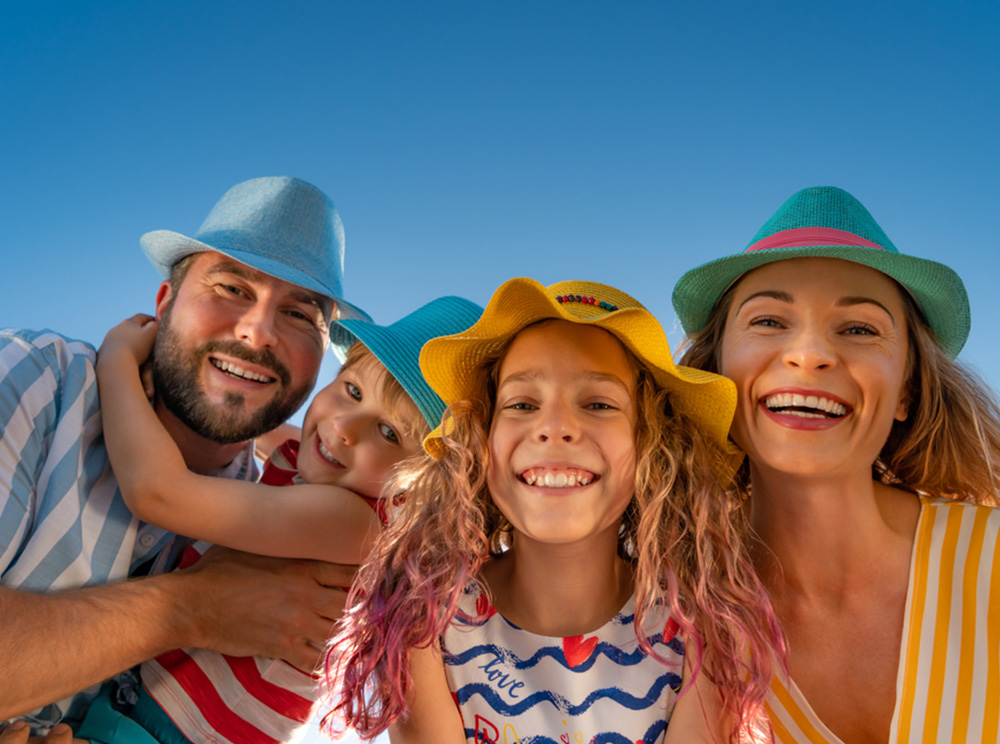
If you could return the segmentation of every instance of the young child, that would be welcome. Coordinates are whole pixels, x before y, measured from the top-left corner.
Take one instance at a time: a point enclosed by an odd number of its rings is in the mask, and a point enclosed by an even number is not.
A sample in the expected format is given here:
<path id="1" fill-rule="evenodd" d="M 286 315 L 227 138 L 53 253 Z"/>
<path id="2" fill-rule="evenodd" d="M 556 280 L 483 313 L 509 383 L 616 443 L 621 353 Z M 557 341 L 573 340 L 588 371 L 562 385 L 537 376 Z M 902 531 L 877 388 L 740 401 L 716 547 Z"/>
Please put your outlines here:
<path id="1" fill-rule="evenodd" d="M 201 476 L 187 470 L 179 452 L 148 404 L 137 369 L 152 347 L 156 322 L 131 319 L 111 330 L 101 348 L 97 365 L 107 448 L 125 500 L 137 517 L 203 542 L 187 548 L 181 568 L 195 562 L 211 542 L 259 554 L 359 564 L 387 517 L 381 490 L 394 466 L 420 451 L 422 437 L 440 421 L 445 405 L 421 377 L 417 359 L 423 342 L 443 331 L 456 332 L 474 324 L 482 309 L 459 297 L 442 297 L 386 327 L 360 321 L 342 321 L 337 325 L 356 339 L 335 380 L 317 394 L 306 412 L 300 440 L 284 442 L 266 464 L 260 484 Z M 99 698 L 77 736 L 103 742 L 231 742 L 235 744 L 260 744 L 291 741 L 310 715 L 318 691 L 317 678 L 282 661 L 259 658 L 234 658 L 201 649 L 180 649 L 144 663 L 140 671 L 142 687 L 129 721 L 113 708 L 106 696 Z"/>
<path id="2" fill-rule="evenodd" d="M 443 425 L 424 444 L 433 456 L 398 473 L 408 500 L 363 565 L 347 613 L 326 657 L 331 709 L 323 724 L 336 736 L 341 720 L 367 738 L 392 727 L 393 744 L 461 744 L 465 742 L 619 742 L 708 741 L 750 732 L 765 696 L 780 638 L 769 604 L 749 565 L 745 515 L 722 491 L 740 457 L 726 443 L 736 400 L 734 386 L 725 378 L 674 365 L 661 325 L 635 299 L 607 285 L 574 281 L 545 286 L 521 277 L 498 288 L 478 323 L 464 332 L 427 343 L 419 360 L 426 379 L 450 406 Z"/>

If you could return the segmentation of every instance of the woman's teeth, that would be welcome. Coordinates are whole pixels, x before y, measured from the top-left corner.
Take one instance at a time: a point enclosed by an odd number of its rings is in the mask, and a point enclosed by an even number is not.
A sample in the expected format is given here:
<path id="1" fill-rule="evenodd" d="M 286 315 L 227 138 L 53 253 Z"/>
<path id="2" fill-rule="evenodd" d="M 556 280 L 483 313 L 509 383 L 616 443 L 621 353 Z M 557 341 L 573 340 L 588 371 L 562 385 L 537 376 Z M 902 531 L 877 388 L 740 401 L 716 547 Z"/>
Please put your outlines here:
<path id="1" fill-rule="evenodd" d="M 769 396 L 763 401 L 769 410 L 810 418 L 842 417 L 848 413 L 848 407 L 837 401 L 823 397 L 790 393 L 782 393 Z"/>
<path id="2" fill-rule="evenodd" d="M 522 478 L 528 485 L 555 488 L 582 486 L 590 485 L 594 478 L 594 474 L 587 471 L 576 470 L 556 471 L 541 471 L 529 470 L 522 473 Z"/>

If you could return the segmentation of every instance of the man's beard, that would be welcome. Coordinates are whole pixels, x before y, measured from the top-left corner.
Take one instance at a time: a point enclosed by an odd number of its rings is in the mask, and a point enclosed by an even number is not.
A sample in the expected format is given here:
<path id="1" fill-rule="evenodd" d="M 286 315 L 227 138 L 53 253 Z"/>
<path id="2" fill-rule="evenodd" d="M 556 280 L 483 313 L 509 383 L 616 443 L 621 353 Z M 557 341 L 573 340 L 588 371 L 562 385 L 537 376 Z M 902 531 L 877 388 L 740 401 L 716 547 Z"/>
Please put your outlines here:
<path id="1" fill-rule="evenodd" d="M 287 420 L 302 405 L 312 388 L 313 380 L 295 389 L 289 389 L 291 374 L 270 350 L 252 351 L 236 341 L 209 341 L 192 351 L 186 351 L 171 327 L 169 306 L 161 319 L 152 359 L 152 368 L 155 393 L 169 411 L 194 432 L 219 444 L 232 444 L 249 440 L 273 429 Z M 247 411 L 244 394 L 228 391 L 221 404 L 208 403 L 199 378 L 202 362 L 213 353 L 220 353 L 267 369 L 278 380 L 270 385 L 280 385 L 279 394 L 255 411 Z"/>

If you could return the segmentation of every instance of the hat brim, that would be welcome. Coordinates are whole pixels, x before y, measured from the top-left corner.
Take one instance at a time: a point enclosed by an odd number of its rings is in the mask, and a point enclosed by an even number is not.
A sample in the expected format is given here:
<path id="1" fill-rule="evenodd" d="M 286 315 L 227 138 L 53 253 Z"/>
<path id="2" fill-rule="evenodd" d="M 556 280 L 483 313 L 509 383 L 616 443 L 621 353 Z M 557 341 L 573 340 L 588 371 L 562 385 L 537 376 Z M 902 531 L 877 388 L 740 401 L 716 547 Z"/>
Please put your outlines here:
<path id="1" fill-rule="evenodd" d="M 674 288 L 673 304 L 685 334 L 696 333 L 705 327 L 719 299 L 743 274 L 769 263 L 797 258 L 820 257 L 835 258 L 853 262 L 875 269 L 894 279 L 911 294 L 934 332 L 943 351 L 954 359 L 965 344 L 971 328 L 971 315 L 968 297 L 963 282 L 951 268 L 935 261 L 889 251 L 855 246 L 828 245 L 820 246 L 777 248 L 733 255 L 710 261 L 685 273 Z"/>
<path id="2" fill-rule="evenodd" d="M 264 273 L 334 300 L 338 310 L 338 319 L 372 322 L 370 316 L 360 308 L 347 301 L 308 275 L 284 263 L 258 255 L 237 250 L 219 248 L 179 233 L 167 230 L 155 230 L 142 235 L 140 239 L 142 250 L 163 278 L 169 278 L 173 266 L 179 261 L 192 254 L 210 251 L 220 253 Z M 333 350 L 340 360 L 344 360 L 347 349 L 353 342 L 353 338 L 341 328 L 332 325 L 330 329 L 330 339 Z"/>
<path id="3" fill-rule="evenodd" d="M 494 294 L 478 322 L 463 333 L 433 339 L 424 346 L 420 356 L 420 366 L 426 379 L 447 404 L 470 398 L 476 391 L 472 388 L 476 372 L 488 358 L 498 355 L 519 331 L 536 322 L 551 319 L 598 327 L 610 332 L 652 372 L 657 382 L 672 393 L 670 400 L 675 409 L 695 422 L 729 456 L 722 478 L 728 481 L 744 456 L 727 438 L 736 405 L 736 389 L 731 381 L 718 375 L 674 364 L 662 326 L 649 311 L 641 307 L 626 307 L 610 312 L 594 305 L 564 304 L 559 302 L 553 292 L 536 281 L 526 278 L 515 278 L 502 285 Z M 440 427 L 425 440 L 425 448 L 433 455 L 439 454 L 439 443 L 432 440 L 441 436 Z"/>

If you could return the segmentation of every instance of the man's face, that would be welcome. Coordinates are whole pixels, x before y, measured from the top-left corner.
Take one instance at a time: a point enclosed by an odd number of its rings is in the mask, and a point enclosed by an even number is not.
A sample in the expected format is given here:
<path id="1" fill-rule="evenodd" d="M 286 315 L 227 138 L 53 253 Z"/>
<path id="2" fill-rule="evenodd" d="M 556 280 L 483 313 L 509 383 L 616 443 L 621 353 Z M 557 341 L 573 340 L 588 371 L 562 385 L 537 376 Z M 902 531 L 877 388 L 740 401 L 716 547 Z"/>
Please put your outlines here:
<path id="1" fill-rule="evenodd" d="M 177 289 L 164 281 L 157 296 L 157 314 L 160 324 L 152 361 L 156 394 L 164 406 L 195 433 L 223 445 L 248 440 L 274 428 L 298 409 L 313 387 L 328 339 L 327 319 L 332 311 L 331 301 L 305 289 L 269 276 L 214 251 L 196 255 Z"/>

